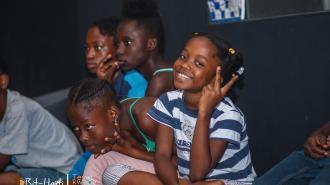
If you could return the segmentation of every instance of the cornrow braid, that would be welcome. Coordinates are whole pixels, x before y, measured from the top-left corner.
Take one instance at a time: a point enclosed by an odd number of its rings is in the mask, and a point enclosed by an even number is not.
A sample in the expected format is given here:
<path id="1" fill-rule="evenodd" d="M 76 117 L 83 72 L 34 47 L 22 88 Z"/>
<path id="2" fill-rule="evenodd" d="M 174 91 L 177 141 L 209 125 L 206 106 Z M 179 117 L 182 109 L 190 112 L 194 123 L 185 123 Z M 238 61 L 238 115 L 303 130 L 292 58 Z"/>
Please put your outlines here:
<path id="1" fill-rule="evenodd" d="M 85 78 L 76 85 L 70 89 L 69 96 L 68 94 L 69 102 L 72 104 L 78 104 L 84 102 L 91 104 L 96 100 L 102 100 L 97 102 L 106 105 L 109 103 L 113 103 L 117 106 L 119 107 L 119 103 L 116 97 L 114 90 L 108 82 L 104 80 L 100 80 L 95 78 Z"/>

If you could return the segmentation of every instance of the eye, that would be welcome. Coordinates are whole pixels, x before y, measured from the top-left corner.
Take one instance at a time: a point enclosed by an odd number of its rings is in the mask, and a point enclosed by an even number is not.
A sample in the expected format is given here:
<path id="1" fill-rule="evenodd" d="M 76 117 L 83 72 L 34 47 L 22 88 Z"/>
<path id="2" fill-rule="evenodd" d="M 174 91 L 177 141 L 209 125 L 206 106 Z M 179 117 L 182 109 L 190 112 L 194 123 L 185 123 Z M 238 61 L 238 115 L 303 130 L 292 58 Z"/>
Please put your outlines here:
<path id="1" fill-rule="evenodd" d="M 84 126 L 86 130 L 90 130 L 96 127 L 94 126 L 96 125 L 93 125 L 89 123 L 85 124 Z"/>
<path id="2" fill-rule="evenodd" d="M 94 49 L 99 52 L 103 50 L 104 46 L 100 45 L 96 45 L 95 47 L 94 45 Z"/>
<path id="3" fill-rule="evenodd" d="M 87 53 L 90 49 L 90 47 L 86 45 L 85 44 L 84 48 Z"/>
<path id="4" fill-rule="evenodd" d="M 124 40 L 124 45 L 128 47 L 132 45 L 132 41 L 130 40 Z"/>
<path id="5" fill-rule="evenodd" d="M 197 67 L 203 67 L 204 65 L 204 64 L 197 60 L 195 60 L 194 63 Z"/>
<path id="6" fill-rule="evenodd" d="M 79 127 L 73 127 L 73 131 L 76 132 L 78 132 L 80 130 Z"/>
<path id="7" fill-rule="evenodd" d="M 184 56 L 186 55 L 180 54 L 178 58 L 181 60 L 184 60 L 188 57 Z"/>

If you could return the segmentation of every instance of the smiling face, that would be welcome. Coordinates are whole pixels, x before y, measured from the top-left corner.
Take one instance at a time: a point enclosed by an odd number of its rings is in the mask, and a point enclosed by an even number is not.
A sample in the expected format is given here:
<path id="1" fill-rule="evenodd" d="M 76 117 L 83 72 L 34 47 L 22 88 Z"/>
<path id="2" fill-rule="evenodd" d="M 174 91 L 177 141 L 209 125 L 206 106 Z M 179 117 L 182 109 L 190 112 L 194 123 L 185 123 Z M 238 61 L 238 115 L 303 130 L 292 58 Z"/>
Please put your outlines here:
<path id="1" fill-rule="evenodd" d="M 70 104 L 68 114 L 69 114 L 69 118 L 73 126 L 73 129 L 79 139 L 86 149 L 90 151 L 94 154 L 100 153 L 101 149 L 105 147 L 105 143 L 104 138 L 109 137 L 113 138 L 115 130 L 114 125 L 114 119 L 117 119 L 118 115 L 118 109 L 114 106 L 107 110 L 106 108 L 97 104 L 95 105 L 87 105 L 87 102 L 83 102 L 76 104 Z M 86 106 L 94 106 L 92 107 L 86 108 Z"/>
<path id="2" fill-rule="evenodd" d="M 117 58 L 120 62 L 121 61 L 125 63 L 121 66 L 124 71 L 127 71 L 136 68 L 142 64 L 148 59 L 149 55 L 148 46 L 147 48 L 148 43 L 148 39 L 144 30 L 143 27 L 139 26 L 136 21 L 130 20 L 126 20 L 121 23 L 118 28 L 117 33 L 118 41 Z"/>
<path id="3" fill-rule="evenodd" d="M 102 59 L 103 59 L 109 54 L 115 54 L 116 49 L 113 37 L 111 36 L 102 35 L 100 32 L 99 28 L 96 26 L 92 26 L 88 31 L 86 36 L 85 47 L 86 63 L 87 67 L 92 74 L 96 74 L 97 67 Z"/>
<path id="4" fill-rule="evenodd" d="M 200 92 L 204 86 L 211 82 L 215 77 L 216 69 L 220 64 L 220 60 L 217 55 L 217 49 L 211 41 L 205 37 L 195 36 L 188 41 L 185 46 L 180 55 L 174 64 L 174 84 L 177 89 L 179 89 L 194 92 Z"/>

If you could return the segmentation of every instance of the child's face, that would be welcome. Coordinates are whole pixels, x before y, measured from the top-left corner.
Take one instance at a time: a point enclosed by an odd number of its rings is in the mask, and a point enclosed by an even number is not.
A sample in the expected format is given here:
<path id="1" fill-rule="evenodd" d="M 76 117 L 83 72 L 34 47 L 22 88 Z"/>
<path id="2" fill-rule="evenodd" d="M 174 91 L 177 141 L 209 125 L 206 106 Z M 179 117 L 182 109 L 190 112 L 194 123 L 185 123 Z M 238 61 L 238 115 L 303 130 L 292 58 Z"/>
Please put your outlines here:
<path id="1" fill-rule="evenodd" d="M 117 34 L 118 40 L 117 58 L 120 62 L 121 61 L 125 63 L 120 67 L 125 71 L 130 70 L 138 67 L 139 66 L 148 59 L 149 54 L 147 49 L 147 45 L 148 39 L 144 30 L 143 27 L 138 26 L 136 21 L 128 20 L 121 23 L 118 28 Z"/>
<path id="2" fill-rule="evenodd" d="M 115 50 L 116 50 L 114 42 L 113 37 L 109 36 L 105 36 L 101 34 L 99 28 L 95 26 L 89 29 L 86 36 L 85 46 L 85 50 L 86 62 L 87 67 L 92 74 L 95 74 L 98 66 L 101 60 L 105 58 L 108 54 L 115 54 Z"/>
<path id="3" fill-rule="evenodd" d="M 73 126 L 73 129 L 81 142 L 87 150 L 91 151 L 94 154 L 100 153 L 101 149 L 105 147 L 105 143 L 104 139 L 107 137 L 113 138 L 115 130 L 113 121 L 116 119 L 110 112 L 110 110 L 106 110 L 101 106 L 95 105 L 91 111 L 87 111 L 85 107 L 83 109 L 84 103 L 80 103 L 76 105 L 69 105 L 69 118 Z"/>
<path id="4" fill-rule="evenodd" d="M 203 37 L 194 37 L 188 41 L 177 60 L 175 61 L 174 66 L 174 86 L 178 89 L 196 92 L 200 92 L 204 86 L 208 84 L 215 78 L 216 70 L 217 66 L 220 64 L 220 60 L 217 55 L 217 50 L 215 46 L 207 38 Z"/>

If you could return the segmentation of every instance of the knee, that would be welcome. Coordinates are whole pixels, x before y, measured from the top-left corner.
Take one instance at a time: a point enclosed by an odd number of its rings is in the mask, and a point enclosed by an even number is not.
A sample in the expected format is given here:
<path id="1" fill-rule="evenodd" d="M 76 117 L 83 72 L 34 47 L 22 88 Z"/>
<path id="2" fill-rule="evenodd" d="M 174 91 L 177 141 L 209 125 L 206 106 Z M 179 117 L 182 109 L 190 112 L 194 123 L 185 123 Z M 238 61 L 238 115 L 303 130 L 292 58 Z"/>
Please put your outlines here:
<path id="1" fill-rule="evenodd" d="M 6 173 L 1 173 L 0 176 L 0 180 L 1 184 L 12 185 L 17 185 L 18 182 L 22 181 L 24 182 L 21 177 L 20 177 L 18 173 L 14 172 L 4 172 Z"/>
<path id="2" fill-rule="evenodd" d="M 111 166 L 107 167 L 102 176 L 102 181 L 104 185 L 117 185 L 120 179 L 127 173 L 135 170 L 134 168 L 126 165 L 119 164 L 115 164 L 113 165 L 109 165 Z"/>

